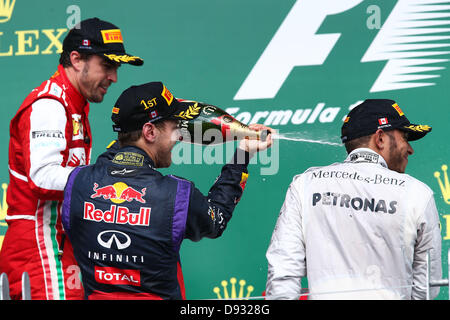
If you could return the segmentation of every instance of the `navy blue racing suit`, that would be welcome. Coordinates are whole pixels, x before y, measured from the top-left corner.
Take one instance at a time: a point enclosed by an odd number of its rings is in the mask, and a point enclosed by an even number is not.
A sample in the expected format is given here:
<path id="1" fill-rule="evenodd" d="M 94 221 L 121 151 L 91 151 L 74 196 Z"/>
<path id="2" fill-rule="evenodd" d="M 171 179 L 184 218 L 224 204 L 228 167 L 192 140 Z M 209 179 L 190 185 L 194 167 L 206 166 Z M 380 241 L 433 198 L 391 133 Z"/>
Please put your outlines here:
<path id="1" fill-rule="evenodd" d="M 142 150 L 132 145 L 107 151 L 98 158 L 95 164 L 76 168 L 71 174 L 66 185 L 62 215 L 63 225 L 74 249 L 75 257 L 80 268 L 86 299 L 186 299 L 179 252 L 182 241 L 186 239 L 197 241 L 204 237 L 213 238 L 219 237 L 225 229 L 235 207 L 242 195 L 248 175 L 248 153 L 238 149 L 230 163 L 224 165 L 219 176 L 205 197 L 190 181 L 171 175 L 165 176 L 155 169 L 152 159 Z"/>

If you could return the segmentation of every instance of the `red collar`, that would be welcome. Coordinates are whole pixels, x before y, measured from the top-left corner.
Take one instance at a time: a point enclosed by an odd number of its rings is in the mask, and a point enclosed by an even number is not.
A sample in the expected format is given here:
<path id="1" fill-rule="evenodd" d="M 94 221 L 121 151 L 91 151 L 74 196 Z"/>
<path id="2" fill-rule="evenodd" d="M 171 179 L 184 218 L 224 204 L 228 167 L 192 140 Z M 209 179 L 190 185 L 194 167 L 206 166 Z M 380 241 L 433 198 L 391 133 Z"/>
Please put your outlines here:
<path id="1" fill-rule="evenodd" d="M 82 114 L 83 112 L 87 115 L 89 111 L 89 103 L 84 97 L 72 84 L 68 78 L 64 68 L 61 64 L 58 65 L 58 69 L 51 78 L 57 81 L 64 86 L 64 90 L 66 95 L 67 102 L 71 105 L 75 112 Z"/>

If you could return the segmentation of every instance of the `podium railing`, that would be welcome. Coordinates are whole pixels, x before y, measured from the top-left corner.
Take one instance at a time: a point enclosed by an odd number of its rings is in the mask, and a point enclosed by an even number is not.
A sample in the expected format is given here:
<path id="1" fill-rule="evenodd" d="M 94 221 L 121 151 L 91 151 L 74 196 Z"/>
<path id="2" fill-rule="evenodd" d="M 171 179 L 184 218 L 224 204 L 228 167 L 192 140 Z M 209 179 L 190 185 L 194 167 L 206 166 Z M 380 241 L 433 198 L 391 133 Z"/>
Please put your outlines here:
<path id="1" fill-rule="evenodd" d="M 6 273 L 2 273 L 0 276 L 0 300 L 11 300 L 9 287 L 9 283 L 8 278 Z M 21 281 L 22 291 L 22 300 L 31 300 L 31 296 L 30 281 L 29 276 L 27 272 L 23 272 Z"/>
<path id="2" fill-rule="evenodd" d="M 430 301 L 430 291 L 431 287 L 438 287 L 447 286 L 449 290 L 448 291 L 448 300 L 450 300 L 450 287 L 449 283 L 450 271 L 450 265 L 449 261 L 450 255 L 450 249 L 449 247 L 447 254 L 447 272 L 448 278 L 446 279 L 430 279 L 430 251 L 427 252 L 427 283 L 428 283 L 426 295 L 426 299 Z"/>
<path id="3" fill-rule="evenodd" d="M 447 286 L 449 290 L 448 291 L 448 300 L 450 300 L 450 286 L 449 279 L 430 279 L 430 250 L 427 253 L 427 282 L 428 284 L 426 290 L 426 299 L 430 301 L 430 289 L 433 287 L 440 287 Z M 0 300 L 11 300 L 10 293 L 9 282 L 6 273 L 2 273 L 0 276 Z M 28 273 L 24 272 L 22 275 L 21 283 L 22 289 L 22 300 L 31 300 L 31 296 L 30 281 Z M 450 265 L 448 261 L 450 261 L 450 247 L 447 253 L 447 273 L 448 277 L 450 277 Z M 264 299 L 266 297 L 259 297 Z M 340 292 L 336 291 L 335 294 Z"/>

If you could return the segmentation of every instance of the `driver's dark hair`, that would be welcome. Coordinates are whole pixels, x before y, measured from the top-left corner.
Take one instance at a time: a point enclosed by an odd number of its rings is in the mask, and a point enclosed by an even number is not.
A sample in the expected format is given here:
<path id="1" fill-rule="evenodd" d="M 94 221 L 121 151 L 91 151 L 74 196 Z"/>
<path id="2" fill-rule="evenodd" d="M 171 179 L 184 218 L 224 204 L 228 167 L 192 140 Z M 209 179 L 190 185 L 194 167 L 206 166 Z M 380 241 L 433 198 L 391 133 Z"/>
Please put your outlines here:
<path id="1" fill-rule="evenodd" d="M 135 145 L 136 141 L 138 141 L 142 134 L 142 129 L 141 129 L 129 132 L 119 132 L 118 135 L 118 139 L 117 139 L 121 147 L 131 145 Z M 160 129 L 164 128 L 165 124 L 163 123 L 168 120 L 160 120 L 153 123 L 158 129 Z"/>
<path id="2" fill-rule="evenodd" d="M 73 51 L 63 51 L 60 56 L 59 60 L 59 64 L 61 64 L 64 68 L 72 66 L 72 64 L 70 58 L 70 53 Z M 92 53 L 80 53 L 80 56 L 82 60 L 87 60 L 94 54 Z"/>
<path id="3" fill-rule="evenodd" d="M 365 136 L 347 141 L 344 145 L 348 154 L 349 154 L 354 150 L 358 148 L 368 147 L 369 146 L 369 142 L 372 135 L 369 135 Z M 395 139 L 392 131 L 382 131 L 386 134 L 391 138 L 391 141 L 395 141 Z"/>
<path id="4" fill-rule="evenodd" d="M 349 154 L 354 150 L 358 148 L 364 147 L 368 147 L 371 135 L 366 135 L 368 136 L 365 136 L 353 139 L 349 141 L 345 142 L 344 146 L 345 146 L 347 153 L 348 154 Z"/>

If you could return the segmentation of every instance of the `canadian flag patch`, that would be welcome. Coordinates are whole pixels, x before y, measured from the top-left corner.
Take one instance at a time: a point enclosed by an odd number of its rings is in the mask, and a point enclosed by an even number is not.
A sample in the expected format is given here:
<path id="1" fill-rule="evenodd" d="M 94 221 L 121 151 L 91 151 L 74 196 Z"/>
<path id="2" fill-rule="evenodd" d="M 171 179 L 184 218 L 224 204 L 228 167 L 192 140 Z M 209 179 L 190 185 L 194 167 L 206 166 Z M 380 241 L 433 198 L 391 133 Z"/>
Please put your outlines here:
<path id="1" fill-rule="evenodd" d="M 378 119 L 378 121 L 380 125 L 384 125 L 388 124 L 388 119 L 386 118 L 382 118 Z"/>

